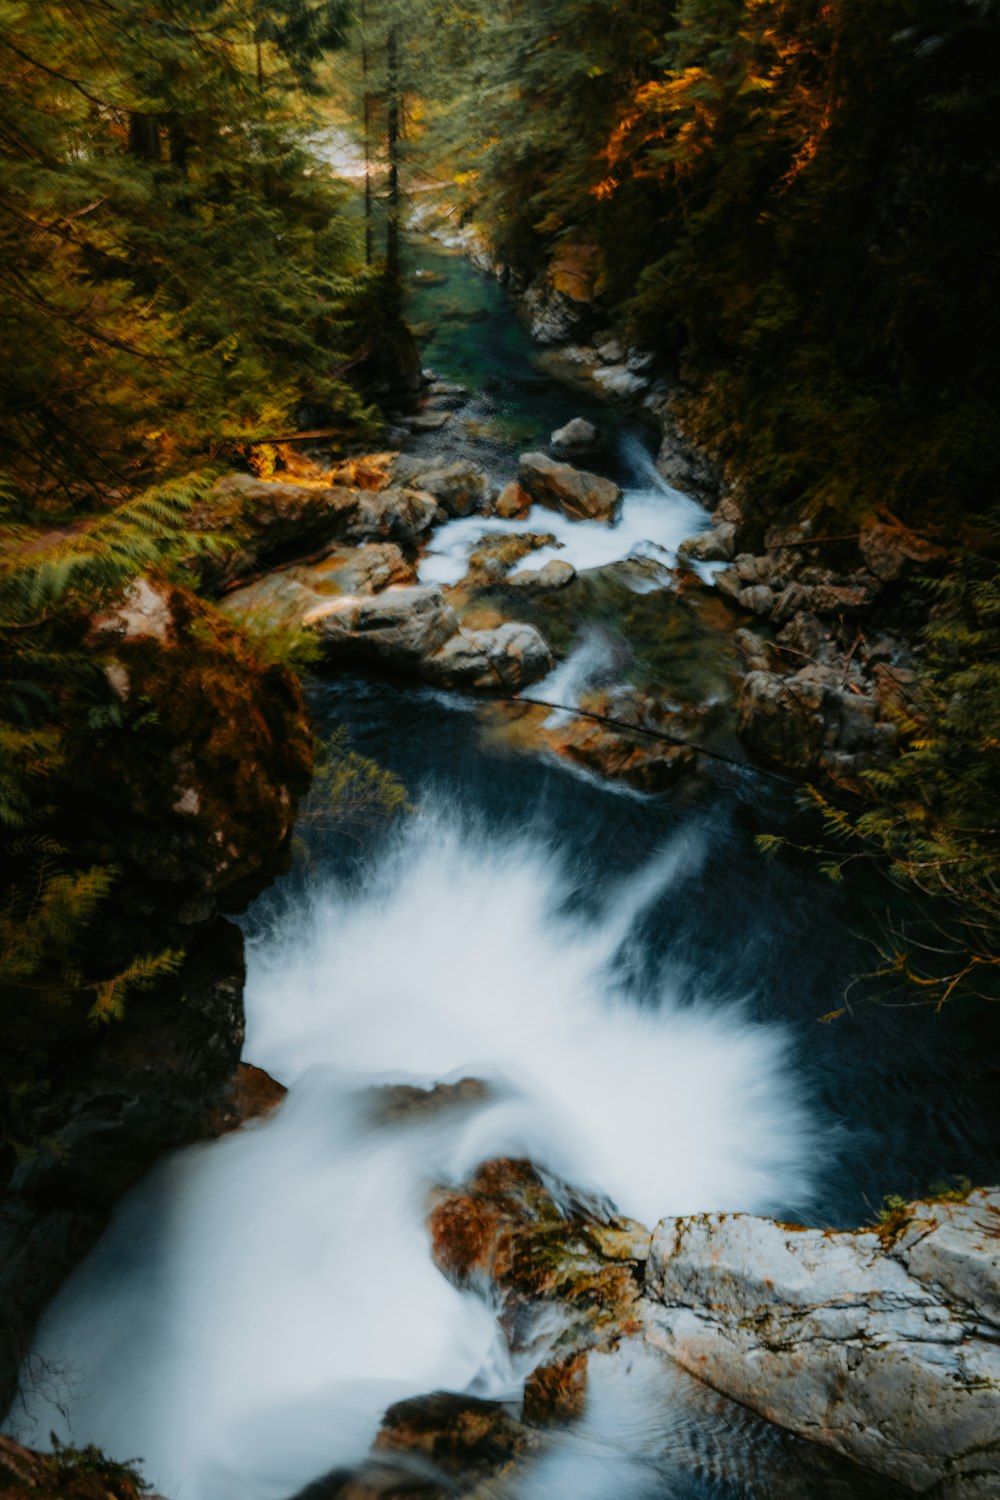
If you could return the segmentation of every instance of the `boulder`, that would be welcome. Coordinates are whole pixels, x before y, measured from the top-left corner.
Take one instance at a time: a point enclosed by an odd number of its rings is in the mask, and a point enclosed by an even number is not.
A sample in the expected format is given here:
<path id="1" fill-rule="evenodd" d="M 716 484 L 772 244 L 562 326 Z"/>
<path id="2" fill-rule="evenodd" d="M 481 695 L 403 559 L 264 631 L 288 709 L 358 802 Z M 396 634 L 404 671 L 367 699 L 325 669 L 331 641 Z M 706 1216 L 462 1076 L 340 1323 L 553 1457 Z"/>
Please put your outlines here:
<path id="1" fill-rule="evenodd" d="M 429 1213 L 432 1256 L 441 1272 L 458 1287 L 490 1294 L 498 1307 L 500 1324 L 512 1351 L 530 1346 L 538 1329 L 529 1312 L 533 1306 L 544 1319 L 547 1306 L 551 1328 L 552 1303 L 562 1304 L 561 1352 L 568 1357 L 607 1338 L 634 1331 L 640 1265 L 647 1252 L 650 1232 L 634 1221 L 607 1215 L 606 1207 L 563 1185 L 549 1185 L 528 1160 L 499 1159 L 483 1164 L 465 1185 L 437 1189 Z"/>
<path id="2" fill-rule="evenodd" d="M 494 506 L 494 514 L 503 519 L 524 519 L 529 513 L 532 503 L 531 496 L 515 482 L 509 484 L 503 489 Z"/>
<path id="3" fill-rule="evenodd" d="M 393 486 L 376 492 L 368 491 L 354 491 L 354 513 L 342 533 L 344 539 L 355 542 L 391 541 L 403 545 L 414 545 L 425 539 L 438 518 L 438 502 L 435 496 L 426 492 Z"/>
<path id="4" fill-rule="evenodd" d="M 810 664 L 787 678 L 768 671 L 752 671 L 745 679 L 740 693 L 737 727 L 742 739 L 756 756 L 793 773 L 805 776 L 819 769 L 835 776 L 854 776 L 886 764 L 896 743 L 896 728 L 882 721 L 875 700 L 844 688 L 842 674 L 824 665 Z"/>
<path id="5" fill-rule="evenodd" d="M 540 569 L 535 570 L 523 569 L 512 575 L 508 581 L 512 586 L 536 592 L 541 592 L 563 588 L 574 581 L 577 575 L 575 567 L 571 564 L 560 559 L 553 559 Z"/>
<path id="6" fill-rule="evenodd" d="M 456 517 L 487 510 L 493 492 L 489 479 L 481 469 L 464 461 L 450 462 L 440 456 L 424 459 L 406 455 L 397 459 L 393 467 L 393 474 L 397 483 L 433 496 L 447 516 Z"/>
<path id="7" fill-rule="evenodd" d="M 617 519 L 621 505 L 622 494 L 618 486 L 609 480 L 551 459 L 544 454 L 535 452 L 523 455 L 518 464 L 518 483 L 536 502 L 560 511 L 575 520 L 595 520 L 611 524 Z"/>
<path id="8" fill-rule="evenodd" d="M 963 1201 L 914 1202 L 879 1228 L 842 1233 L 807 1229 L 744 1215 L 712 1214 L 662 1221 L 654 1234 L 646 1275 L 646 1335 L 648 1340 L 706 1383 L 777 1423 L 921 1493 L 933 1490 L 936 1500 L 985 1500 L 1000 1493 L 1000 1189 L 983 1189 Z"/>
<path id="9" fill-rule="evenodd" d="M 532 625 L 508 622 L 490 630 L 462 630 L 447 640 L 440 650 L 422 664 L 421 675 L 428 681 L 442 687 L 502 692 L 514 692 L 546 676 L 553 667 L 553 656 L 545 640 Z"/>
<path id="10" fill-rule="evenodd" d="M 581 418 L 575 418 L 552 434 L 550 439 L 552 447 L 563 453 L 582 455 L 598 452 L 603 446 L 603 436 L 593 424 Z"/>
<path id="11" fill-rule="evenodd" d="M 373 597 L 350 595 L 323 601 L 304 614 L 302 625 L 320 635 L 328 660 L 391 667 L 419 666 L 433 656 L 458 630 L 457 617 L 437 585 L 419 585 L 408 587 L 392 587 Z"/>
<path id="12" fill-rule="evenodd" d="M 736 538 L 736 529 L 733 524 L 725 522 L 706 531 L 682 541 L 678 549 L 678 556 L 696 562 L 730 561 L 734 557 Z"/>
<path id="13" fill-rule="evenodd" d="M 891 582 L 916 569 L 943 560 L 947 554 L 945 548 L 932 542 L 899 523 L 874 522 L 860 530 L 859 549 L 867 567 L 881 582 Z"/>

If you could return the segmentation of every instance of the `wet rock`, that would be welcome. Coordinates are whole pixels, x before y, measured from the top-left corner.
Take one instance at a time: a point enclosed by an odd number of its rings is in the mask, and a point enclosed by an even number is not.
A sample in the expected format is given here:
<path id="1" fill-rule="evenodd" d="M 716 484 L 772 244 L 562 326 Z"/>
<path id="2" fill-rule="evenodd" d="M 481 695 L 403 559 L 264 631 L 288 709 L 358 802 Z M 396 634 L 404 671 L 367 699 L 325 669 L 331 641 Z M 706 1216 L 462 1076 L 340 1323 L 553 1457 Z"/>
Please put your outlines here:
<path id="1" fill-rule="evenodd" d="M 303 1489 L 294 1500 L 446 1500 L 497 1493 L 516 1463 L 541 1448 L 538 1436 L 507 1405 L 467 1395 L 440 1392 L 399 1402 L 387 1409 L 369 1459 L 354 1471 L 336 1471 Z"/>
<path id="2" fill-rule="evenodd" d="M 482 1080 L 470 1077 L 451 1083 L 438 1083 L 429 1088 L 400 1084 L 379 1086 L 370 1090 L 370 1099 L 366 1113 L 374 1124 L 418 1123 L 436 1117 L 446 1111 L 476 1107 L 496 1096 L 495 1088 Z"/>
<path id="3" fill-rule="evenodd" d="M 231 1084 L 222 1103 L 209 1117 L 210 1131 L 214 1136 L 232 1132 L 252 1120 L 266 1118 L 278 1108 L 287 1094 L 287 1089 L 263 1070 L 242 1061 L 237 1068 Z"/>
<path id="4" fill-rule="evenodd" d="M 441 1392 L 433 1395 L 400 1402 L 388 1409 L 374 1446 L 377 1453 L 422 1452 L 447 1476 L 466 1482 L 474 1475 L 495 1474 L 525 1449 L 527 1436 L 523 1427 L 503 1404 L 464 1395 Z"/>
<path id="5" fill-rule="evenodd" d="M 503 519 L 522 519 L 527 516 L 532 504 L 531 496 L 516 483 L 510 483 L 502 490 L 494 506 L 494 514 Z"/>
<path id="6" fill-rule="evenodd" d="M 744 587 L 763 585 L 770 587 L 775 586 L 780 576 L 781 567 L 778 559 L 770 554 L 758 556 L 744 553 L 737 556 L 733 564 L 733 570 Z"/>
<path id="7" fill-rule="evenodd" d="M 475 575 L 484 575 L 487 582 L 496 581 L 503 578 L 515 564 L 538 549 L 555 544 L 555 537 L 550 533 L 528 532 L 524 533 L 488 535 L 481 540 L 469 557 L 469 576 L 479 583 Z"/>
<path id="8" fill-rule="evenodd" d="M 982 1189 L 963 1202 L 922 1202 L 909 1205 L 891 1228 L 838 1233 L 805 1229 L 742 1215 L 716 1214 L 665 1220 L 656 1229 L 647 1270 L 647 1338 L 686 1369 L 763 1416 L 920 1492 L 931 1491 L 937 1497 L 989 1497 L 1000 1489 L 1000 1189 Z"/>
<path id="9" fill-rule="evenodd" d="M 464 1187 L 438 1189 L 433 1196 L 428 1220 L 435 1263 L 456 1285 L 499 1298 L 501 1326 L 512 1350 L 534 1342 L 540 1313 L 546 1306 L 559 1312 L 565 1330 L 559 1341 L 560 1356 L 569 1356 L 604 1339 L 634 1330 L 638 1267 L 647 1250 L 648 1232 L 632 1221 L 605 1216 L 565 1189 L 559 1200 L 530 1162 L 504 1159 L 484 1164 Z"/>
<path id="10" fill-rule="evenodd" d="M 512 575 L 508 580 L 511 586 L 535 592 L 543 592 L 562 588 L 573 582 L 578 574 L 572 564 L 559 559 L 553 559 L 538 570 L 522 570 Z"/>
<path id="11" fill-rule="evenodd" d="M 552 447 L 568 455 L 585 455 L 597 452 L 603 447 L 603 436 L 593 424 L 581 418 L 575 418 L 552 434 L 550 439 Z"/>
<path id="12" fill-rule="evenodd" d="M 448 462 L 440 457 L 424 459 L 404 455 L 395 461 L 393 471 L 396 481 L 405 486 L 433 496 L 448 516 L 457 517 L 487 510 L 493 492 L 489 479 L 481 469 L 462 461 Z"/>
<path id="13" fill-rule="evenodd" d="M 421 674 L 425 680 L 441 687 L 500 692 L 515 692 L 547 675 L 554 664 L 552 653 L 544 639 L 532 625 L 508 622 L 489 630 L 463 629 L 452 637 L 433 655 L 422 663 Z"/>
<path id="14" fill-rule="evenodd" d="M 713 463 L 702 453 L 695 449 L 683 439 L 678 432 L 668 399 L 654 402 L 652 410 L 662 426 L 663 434 L 656 459 L 656 467 L 665 480 L 679 491 L 713 503 L 719 491 L 719 475 Z M 721 519 L 734 520 L 739 518 L 727 515 Z"/>
<path id="15" fill-rule="evenodd" d="M 704 532 L 682 541 L 678 549 L 678 556 L 697 562 L 729 561 L 734 557 L 736 537 L 736 527 L 730 523 L 723 523 Z"/>
<path id="16" fill-rule="evenodd" d="M 437 585 L 419 585 L 410 587 L 391 588 L 374 597 L 347 596 L 322 602 L 304 614 L 302 625 L 320 635 L 327 659 L 351 664 L 368 663 L 383 667 L 419 666 L 431 658 L 458 631 L 457 617 Z"/>
<path id="17" fill-rule="evenodd" d="M 526 1421 L 542 1424 L 559 1423 L 575 1419 L 582 1415 L 586 1403 L 588 1364 L 588 1353 L 584 1351 L 565 1359 L 547 1364 L 534 1370 L 525 1383 L 523 1401 L 523 1414 Z"/>
<path id="18" fill-rule="evenodd" d="M 528 453 L 520 458 L 518 470 L 518 483 L 538 503 L 560 511 L 575 520 L 596 520 L 610 524 L 616 520 L 620 510 L 622 497 L 620 488 L 611 481 L 553 460 L 541 453 Z"/>
<path id="19" fill-rule="evenodd" d="M 875 522 L 862 528 L 859 539 L 859 549 L 870 572 L 882 582 L 892 582 L 915 570 L 944 560 L 947 555 L 946 549 L 898 523 Z"/>

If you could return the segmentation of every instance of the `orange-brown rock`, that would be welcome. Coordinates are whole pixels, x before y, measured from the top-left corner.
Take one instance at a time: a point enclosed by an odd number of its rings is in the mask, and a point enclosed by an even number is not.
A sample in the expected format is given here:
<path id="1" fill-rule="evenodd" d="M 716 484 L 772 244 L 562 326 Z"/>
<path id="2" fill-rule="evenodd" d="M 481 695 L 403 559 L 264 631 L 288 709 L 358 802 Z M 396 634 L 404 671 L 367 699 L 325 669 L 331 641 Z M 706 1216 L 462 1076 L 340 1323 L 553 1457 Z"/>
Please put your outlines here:
<path id="1" fill-rule="evenodd" d="M 236 1130 L 251 1120 L 265 1118 L 279 1106 L 287 1094 L 287 1089 L 263 1070 L 247 1063 L 240 1063 L 227 1096 L 221 1107 L 210 1115 L 213 1132 L 220 1135 Z"/>
<path id="2" fill-rule="evenodd" d="M 573 1420 L 582 1415 L 587 1394 L 588 1352 L 582 1351 L 570 1357 L 541 1366 L 530 1375 L 525 1383 L 523 1401 L 523 1414 L 526 1421 L 543 1424 Z"/>
<path id="3" fill-rule="evenodd" d="M 468 1183 L 457 1189 L 440 1189 L 434 1194 L 429 1216 L 433 1258 L 443 1273 L 458 1286 L 496 1290 L 502 1299 L 501 1325 L 512 1347 L 518 1347 L 538 1303 L 562 1303 L 573 1344 L 585 1346 L 635 1327 L 635 1305 L 638 1293 L 638 1266 L 649 1233 L 631 1221 L 606 1216 L 579 1201 L 572 1211 L 563 1210 L 530 1161 L 502 1159 L 485 1163 Z"/>
<path id="4" fill-rule="evenodd" d="M 517 482 L 512 482 L 503 489 L 495 504 L 494 510 L 496 515 L 503 519 L 522 519 L 527 516 L 532 504 L 531 496 Z"/>

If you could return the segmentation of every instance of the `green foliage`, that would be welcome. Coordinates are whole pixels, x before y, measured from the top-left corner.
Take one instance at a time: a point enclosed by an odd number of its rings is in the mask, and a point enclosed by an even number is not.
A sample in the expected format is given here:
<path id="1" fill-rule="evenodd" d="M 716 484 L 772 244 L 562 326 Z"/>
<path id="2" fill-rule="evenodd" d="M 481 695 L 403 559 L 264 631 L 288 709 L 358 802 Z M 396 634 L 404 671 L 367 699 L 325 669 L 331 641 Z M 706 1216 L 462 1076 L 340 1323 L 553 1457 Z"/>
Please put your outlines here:
<path id="1" fill-rule="evenodd" d="M 4 854 L 4 879 L 0 889 L 0 988 L 60 1000 L 85 991 L 94 995 L 89 1017 L 96 1022 L 118 1018 L 129 990 L 145 988 L 177 967 L 183 955 L 173 950 L 137 957 L 113 974 L 96 979 L 81 968 L 81 949 L 102 904 L 112 891 L 118 873 L 113 865 L 79 866 L 61 835 L 56 787 L 75 737 L 123 729 L 121 705 L 81 634 L 78 624 L 103 605 L 119 603 L 142 570 L 167 564 L 190 547 L 182 522 L 204 486 L 190 481 L 161 486 L 121 504 L 118 509 L 82 526 L 46 537 L 18 522 L 17 493 L 6 478 L 0 485 L 0 519 L 8 521 L 0 564 L 0 846 Z"/>
<path id="2" fill-rule="evenodd" d="M 313 784 L 301 815 L 300 824 L 306 834 L 313 830 L 357 837 L 400 814 L 411 810 L 405 786 L 390 772 L 350 748 L 349 738 L 345 730 L 339 728 L 327 740 L 316 744 Z"/>
<path id="3" fill-rule="evenodd" d="M 0 19 L 0 406 L 4 411 L 4 459 L 31 505 L 92 506 L 94 494 L 145 484 L 201 458 L 306 421 L 355 433 L 367 415 L 345 372 L 365 337 L 357 322 L 357 294 L 364 286 L 344 212 L 346 199 L 303 144 L 310 121 L 292 84 L 343 24 L 343 6 L 294 0 L 260 3 L 202 0 L 152 7 L 130 0 L 77 0 L 47 4 L 7 0 Z M 259 86 L 258 54 L 266 65 L 267 87 Z"/>
<path id="4" fill-rule="evenodd" d="M 132 1459 L 121 1463 L 110 1460 L 95 1444 L 79 1449 L 62 1443 L 53 1432 L 50 1436 L 52 1454 L 44 1460 L 45 1468 L 51 1476 L 57 1493 L 71 1497 L 106 1497 L 110 1500 L 135 1500 L 151 1492 L 152 1487 L 142 1476 L 139 1469 L 140 1460 Z"/>

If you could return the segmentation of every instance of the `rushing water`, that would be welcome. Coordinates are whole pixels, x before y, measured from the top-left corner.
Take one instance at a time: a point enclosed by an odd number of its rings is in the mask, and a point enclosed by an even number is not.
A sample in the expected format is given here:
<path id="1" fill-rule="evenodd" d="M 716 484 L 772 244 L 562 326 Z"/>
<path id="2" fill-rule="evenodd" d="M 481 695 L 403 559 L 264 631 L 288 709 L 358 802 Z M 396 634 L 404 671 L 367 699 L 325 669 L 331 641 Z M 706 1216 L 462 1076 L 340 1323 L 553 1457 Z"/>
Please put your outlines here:
<path id="1" fill-rule="evenodd" d="M 491 741 L 470 704 L 426 691 L 343 679 L 315 688 L 319 728 L 348 727 L 355 745 L 404 779 L 415 811 L 352 837 L 314 832 L 295 872 L 259 902 L 248 920 L 247 1057 L 291 1089 L 272 1120 L 165 1162 L 122 1206 L 108 1234 L 49 1309 L 35 1344 L 49 1369 L 47 1390 L 35 1392 L 33 1439 L 57 1434 L 145 1460 L 146 1472 L 170 1500 L 282 1500 L 322 1471 L 362 1461 L 389 1402 L 440 1388 L 515 1399 L 531 1357 L 506 1352 L 489 1306 L 451 1287 L 431 1264 L 423 1215 L 429 1185 L 459 1181 L 489 1156 L 519 1154 L 650 1224 L 664 1214 L 725 1208 L 777 1212 L 823 1223 L 865 1220 L 887 1192 L 917 1191 L 950 1172 L 995 1176 L 996 1082 L 976 1067 L 975 1019 L 908 1015 L 862 1006 L 833 1026 L 819 1025 L 865 957 L 844 916 L 861 891 L 836 892 L 790 856 L 765 864 L 753 835 L 786 815 L 787 796 L 749 775 L 706 783 L 691 796 L 650 802 Z M 515 1500 L 867 1495 L 868 1491 L 771 1429 L 704 1392 L 649 1353 L 627 1350 L 595 1360 L 587 1414 L 503 1493 Z M 504 309 L 492 400 L 520 427 L 573 414 L 580 403 L 547 386 L 540 408 L 520 337 Z M 613 546 L 652 542 L 669 553 L 694 506 L 642 477 L 633 434 L 613 460 L 639 500 Z M 482 1102 L 406 1123 L 380 1123 L 372 1110 L 372 1087 L 401 1081 L 429 1085 L 469 1076 L 490 1085 Z M 585 638 L 553 688 L 570 696 L 609 666 L 603 637 Z M 438 545 L 427 576 L 454 571 L 480 523 L 458 523 Z M 497 290 L 456 261 L 462 305 L 496 307 Z M 442 373 L 473 380 L 458 357 Z"/>

